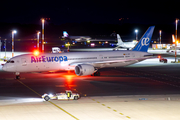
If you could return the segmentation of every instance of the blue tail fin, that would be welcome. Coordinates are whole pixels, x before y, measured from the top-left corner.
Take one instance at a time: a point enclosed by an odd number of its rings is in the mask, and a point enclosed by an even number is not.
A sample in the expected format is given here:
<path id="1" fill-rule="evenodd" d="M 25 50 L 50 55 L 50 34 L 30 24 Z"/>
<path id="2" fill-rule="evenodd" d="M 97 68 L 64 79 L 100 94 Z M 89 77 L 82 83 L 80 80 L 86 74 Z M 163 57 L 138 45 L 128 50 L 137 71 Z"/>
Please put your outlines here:
<path id="1" fill-rule="evenodd" d="M 134 47 L 133 51 L 138 51 L 147 52 L 151 39 L 155 26 L 150 26 L 143 36 L 141 38 L 137 45 Z"/>
<path id="2" fill-rule="evenodd" d="M 63 37 L 66 37 L 64 38 L 69 37 L 68 33 L 65 31 L 63 31 Z"/>

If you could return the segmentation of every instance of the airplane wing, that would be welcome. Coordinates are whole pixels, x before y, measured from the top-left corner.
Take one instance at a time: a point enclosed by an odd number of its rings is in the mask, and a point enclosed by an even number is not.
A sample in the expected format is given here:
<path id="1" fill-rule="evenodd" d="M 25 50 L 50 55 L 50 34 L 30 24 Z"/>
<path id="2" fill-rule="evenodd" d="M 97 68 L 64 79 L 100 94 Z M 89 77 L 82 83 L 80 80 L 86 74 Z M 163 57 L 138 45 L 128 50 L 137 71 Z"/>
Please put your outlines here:
<path id="1" fill-rule="evenodd" d="M 151 56 L 147 56 L 139 59 L 123 59 L 119 60 L 107 61 L 91 61 L 77 62 L 70 63 L 69 66 L 76 66 L 82 64 L 87 64 L 91 65 L 95 67 L 98 66 L 102 66 L 100 67 L 111 65 L 116 63 L 120 63 L 133 62 L 138 62 L 146 59 L 155 58 Z"/>

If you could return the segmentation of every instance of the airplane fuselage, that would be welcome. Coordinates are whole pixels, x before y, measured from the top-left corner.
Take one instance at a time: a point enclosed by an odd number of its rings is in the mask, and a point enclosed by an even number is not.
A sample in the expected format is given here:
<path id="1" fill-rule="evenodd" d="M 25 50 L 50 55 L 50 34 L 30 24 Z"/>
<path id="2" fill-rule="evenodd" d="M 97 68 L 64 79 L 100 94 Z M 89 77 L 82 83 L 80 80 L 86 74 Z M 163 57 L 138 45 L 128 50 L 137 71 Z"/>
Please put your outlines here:
<path id="1" fill-rule="evenodd" d="M 117 43 L 117 46 L 127 48 L 132 48 L 137 44 L 133 42 L 123 42 L 123 45 L 118 45 Z"/>
<path id="2" fill-rule="evenodd" d="M 11 72 L 30 72 L 34 71 L 35 72 L 40 71 L 44 71 L 63 70 L 74 70 L 74 67 L 79 64 L 77 63 L 89 64 L 93 66 L 95 68 L 116 67 L 126 66 L 141 61 L 145 59 L 147 59 L 146 55 L 150 55 L 149 53 L 136 51 L 104 51 L 100 52 L 77 52 L 57 53 L 53 54 L 49 53 L 46 53 L 35 56 L 32 54 L 27 54 L 12 58 L 3 68 L 5 70 Z M 114 62 L 109 62 L 109 61 L 113 61 Z"/>

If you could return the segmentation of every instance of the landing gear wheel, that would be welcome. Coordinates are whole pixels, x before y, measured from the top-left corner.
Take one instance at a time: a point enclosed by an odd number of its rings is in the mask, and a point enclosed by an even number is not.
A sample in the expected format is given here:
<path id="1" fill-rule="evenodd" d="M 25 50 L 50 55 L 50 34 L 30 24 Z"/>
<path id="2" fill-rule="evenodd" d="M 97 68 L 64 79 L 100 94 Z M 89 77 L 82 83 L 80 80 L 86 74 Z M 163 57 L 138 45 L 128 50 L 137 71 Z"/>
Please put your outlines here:
<path id="1" fill-rule="evenodd" d="M 46 96 L 44 97 L 45 101 L 49 101 L 50 99 L 50 97 L 48 96 Z"/>
<path id="2" fill-rule="evenodd" d="M 95 71 L 94 76 L 100 76 L 100 72 L 96 72 Z"/>
<path id="3" fill-rule="evenodd" d="M 100 76 L 100 72 L 97 72 L 97 76 Z"/>
<path id="4" fill-rule="evenodd" d="M 20 80 L 20 73 L 19 72 L 15 72 L 16 78 L 14 79 L 19 80 Z"/>
<path id="5" fill-rule="evenodd" d="M 20 80 L 20 76 L 18 75 L 17 74 L 15 79 L 17 80 Z"/>

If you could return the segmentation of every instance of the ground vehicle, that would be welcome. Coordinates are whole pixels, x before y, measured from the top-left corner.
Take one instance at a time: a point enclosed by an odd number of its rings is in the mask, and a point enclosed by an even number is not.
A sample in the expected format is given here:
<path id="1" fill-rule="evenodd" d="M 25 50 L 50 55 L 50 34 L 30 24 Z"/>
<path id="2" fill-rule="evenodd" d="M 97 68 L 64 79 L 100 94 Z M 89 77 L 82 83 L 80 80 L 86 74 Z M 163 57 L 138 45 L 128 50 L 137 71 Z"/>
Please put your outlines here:
<path id="1" fill-rule="evenodd" d="M 72 93 L 72 91 L 70 90 L 66 90 L 65 93 L 61 93 L 51 94 L 46 94 L 46 92 L 43 96 L 42 94 L 42 98 L 46 101 L 49 101 L 51 99 L 64 100 L 68 100 L 68 95 L 66 94 L 70 93 L 70 95 L 69 99 L 73 99 L 76 100 L 80 98 L 80 95 L 77 93 Z"/>

